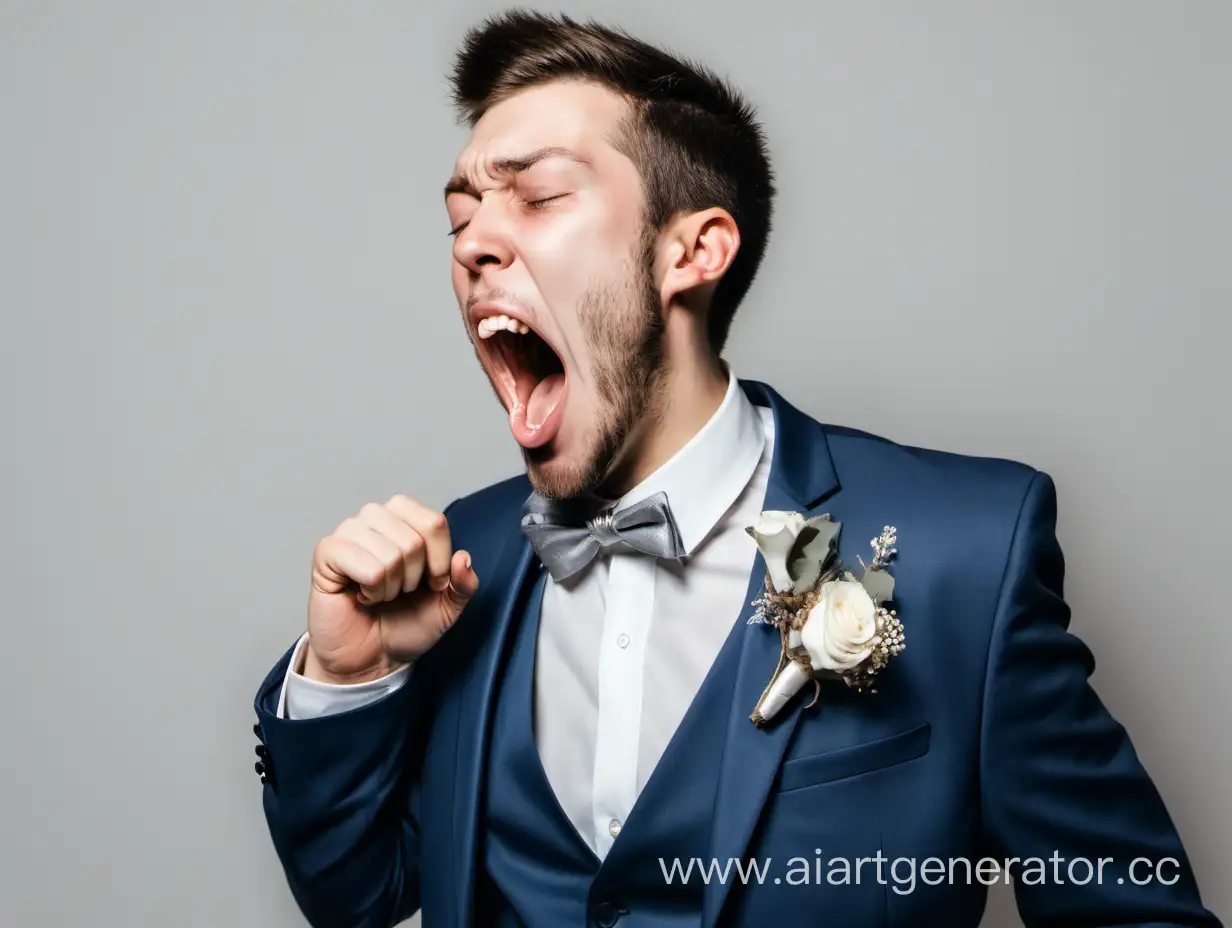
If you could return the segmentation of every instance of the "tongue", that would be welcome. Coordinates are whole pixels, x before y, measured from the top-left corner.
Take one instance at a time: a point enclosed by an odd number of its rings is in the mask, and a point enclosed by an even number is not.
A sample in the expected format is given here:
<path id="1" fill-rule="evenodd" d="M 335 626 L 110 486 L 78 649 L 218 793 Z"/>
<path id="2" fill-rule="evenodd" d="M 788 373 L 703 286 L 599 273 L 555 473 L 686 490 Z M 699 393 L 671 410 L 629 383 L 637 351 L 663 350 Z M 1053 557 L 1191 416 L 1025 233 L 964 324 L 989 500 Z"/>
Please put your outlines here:
<path id="1" fill-rule="evenodd" d="M 565 384 L 565 377 L 563 373 L 556 373 L 548 376 L 538 383 L 532 392 L 527 404 L 526 421 L 527 426 L 535 426 L 543 423 L 561 398 Z"/>

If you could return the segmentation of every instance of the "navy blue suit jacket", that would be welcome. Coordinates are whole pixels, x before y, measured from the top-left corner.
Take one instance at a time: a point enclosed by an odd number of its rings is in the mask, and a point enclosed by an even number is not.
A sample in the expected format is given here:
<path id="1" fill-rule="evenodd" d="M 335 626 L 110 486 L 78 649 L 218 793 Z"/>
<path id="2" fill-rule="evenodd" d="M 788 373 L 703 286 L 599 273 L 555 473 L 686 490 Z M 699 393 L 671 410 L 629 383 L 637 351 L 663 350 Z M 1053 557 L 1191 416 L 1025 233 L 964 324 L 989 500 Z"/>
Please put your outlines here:
<path id="1" fill-rule="evenodd" d="M 877 925 L 978 925 L 987 892 L 977 873 L 968 883 L 961 860 L 1041 860 L 1047 874 L 1023 871 L 1015 896 L 1027 926 L 1215 926 L 1220 923 L 1202 907 L 1181 840 L 1123 728 L 1107 711 L 1087 681 L 1094 664 L 1087 646 L 1067 631 L 1071 612 L 1063 598 L 1063 556 L 1055 535 L 1056 495 L 1050 476 L 1021 463 L 908 447 L 856 430 L 819 424 L 762 383 L 741 381 L 751 400 L 773 410 L 777 432 L 765 508 L 829 514 L 843 525 L 837 554 L 850 567 L 887 524 L 898 528 L 894 602 L 906 627 L 907 647 L 887 668 L 875 695 L 829 684 L 811 708 L 799 696 L 772 726 L 759 730 L 748 717 L 778 659 L 778 633 L 733 615 L 733 634 L 743 636 L 723 749 L 698 755 L 697 764 L 720 764 L 710 852 L 715 859 L 771 859 L 765 882 L 714 879 L 705 888 L 702 925 L 853 924 L 843 913 L 878 911 Z M 473 916 L 481 822 L 479 801 L 492 687 L 518 592 L 534 561 L 519 525 L 519 510 L 531 489 L 524 474 L 460 499 L 446 509 L 455 546 L 470 550 L 481 587 L 453 629 L 418 663 L 406 686 L 374 705 L 314 720 L 280 720 L 274 711 L 290 648 L 261 685 L 255 703 L 265 768 L 264 807 L 273 842 L 298 905 L 315 926 L 389 926 L 422 908 L 426 928 L 468 924 Z M 859 885 L 838 864 L 881 855 L 882 864 L 864 863 Z M 808 896 L 789 884 L 793 875 L 828 881 Z M 765 565 L 758 554 L 749 582 L 749 601 L 759 590 Z M 1103 865 L 1098 882 L 1076 858 Z"/>

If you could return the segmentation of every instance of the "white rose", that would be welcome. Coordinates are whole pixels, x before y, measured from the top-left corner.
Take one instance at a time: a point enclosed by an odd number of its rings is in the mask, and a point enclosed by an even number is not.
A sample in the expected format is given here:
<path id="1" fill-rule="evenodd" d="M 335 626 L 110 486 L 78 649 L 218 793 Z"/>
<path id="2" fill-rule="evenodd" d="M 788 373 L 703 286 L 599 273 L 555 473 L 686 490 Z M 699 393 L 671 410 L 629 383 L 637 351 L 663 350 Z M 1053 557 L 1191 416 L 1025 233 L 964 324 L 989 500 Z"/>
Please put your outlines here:
<path id="1" fill-rule="evenodd" d="M 761 513 L 757 525 L 748 529 L 749 534 L 754 538 L 762 554 L 775 591 L 783 593 L 791 592 L 798 594 L 808 591 L 817 582 L 831 542 L 838 532 L 839 524 L 831 521 L 828 514 L 806 519 L 799 512 L 767 510 Z M 805 539 L 800 538 L 806 527 L 818 530 L 809 532 Z"/>
<path id="2" fill-rule="evenodd" d="M 836 580 L 822 584 L 819 601 L 810 612 L 801 632 L 801 644 L 807 649 L 814 670 L 825 669 L 843 673 L 857 666 L 871 655 L 872 649 L 870 642 L 876 632 L 876 606 L 860 582 Z"/>

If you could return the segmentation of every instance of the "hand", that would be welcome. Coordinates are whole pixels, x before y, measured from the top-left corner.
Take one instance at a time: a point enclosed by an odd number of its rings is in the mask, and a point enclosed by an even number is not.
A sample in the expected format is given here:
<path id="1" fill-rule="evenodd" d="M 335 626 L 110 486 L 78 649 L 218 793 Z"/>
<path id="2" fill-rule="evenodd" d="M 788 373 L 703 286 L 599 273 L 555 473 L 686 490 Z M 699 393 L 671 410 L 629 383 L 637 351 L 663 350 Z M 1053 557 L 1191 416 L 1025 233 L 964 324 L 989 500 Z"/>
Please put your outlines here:
<path id="1" fill-rule="evenodd" d="M 314 552 L 308 613 L 309 646 L 303 673 L 310 678 L 335 683 L 357 683 L 383 676 L 426 652 L 451 627 L 477 589 L 479 583 L 467 551 L 453 551 L 446 516 L 401 493 L 384 504 L 369 503 L 318 542 Z"/>

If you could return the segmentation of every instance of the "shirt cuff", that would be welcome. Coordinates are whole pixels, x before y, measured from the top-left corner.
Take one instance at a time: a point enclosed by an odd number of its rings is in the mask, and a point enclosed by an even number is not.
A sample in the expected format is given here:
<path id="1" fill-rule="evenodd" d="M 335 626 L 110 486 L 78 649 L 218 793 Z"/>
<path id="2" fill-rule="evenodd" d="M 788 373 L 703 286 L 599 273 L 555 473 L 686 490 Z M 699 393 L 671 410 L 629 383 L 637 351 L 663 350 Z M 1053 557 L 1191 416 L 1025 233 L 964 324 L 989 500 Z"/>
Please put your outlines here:
<path id="1" fill-rule="evenodd" d="M 308 640 L 306 631 L 296 644 L 280 692 L 277 716 L 284 719 L 308 719 L 335 714 L 369 705 L 399 689 L 409 677 L 411 666 L 407 665 L 377 679 L 355 684 L 334 684 L 309 679 L 301 674 Z"/>

